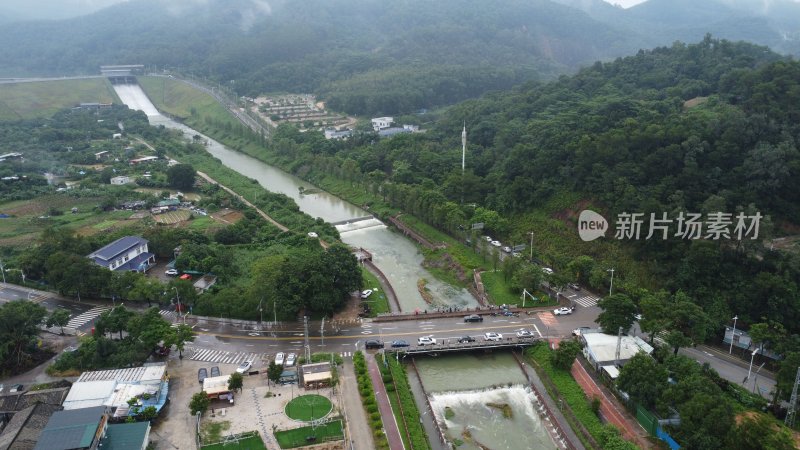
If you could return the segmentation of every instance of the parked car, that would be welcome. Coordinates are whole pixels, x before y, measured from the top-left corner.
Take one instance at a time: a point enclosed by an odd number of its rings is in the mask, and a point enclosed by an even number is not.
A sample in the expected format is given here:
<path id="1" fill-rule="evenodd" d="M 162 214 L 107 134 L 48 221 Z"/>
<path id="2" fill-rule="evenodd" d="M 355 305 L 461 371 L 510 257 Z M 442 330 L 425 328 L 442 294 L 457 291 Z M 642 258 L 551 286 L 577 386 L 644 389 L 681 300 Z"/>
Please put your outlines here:
<path id="1" fill-rule="evenodd" d="M 500 241 L 494 240 L 490 242 L 491 245 L 495 247 L 501 247 L 502 245 L 502 243 Z"/>
<path id="2" fill-rule="evenodd" d="M 489 341 L 501 341 L 503 337 L 502 334 L 494 332 L 488 332 L 484 333 L 484 340 Z"/>
<path id="3" fill-rule="evenodd" d="M 490 236 L 484 236 L 482 237 L 485 241 L 490 242 L 493 240 Z"/>
<path id="4" fill-rule="evenodd" d="M 208 376 L 208 372 L 206 368 L 200 368 L 198 371 L 198 380 L 201 384 Z"/>
<path id="5" fill-rule="evenodd" d="M 510 253 L 512 252 L 512 248 L 509 246 L 504 246 L 503 248 L 502 246 L 502 251 L 506 253 Z"/>
<path id="6" fill-rule="evenodd" d="M 360 295 L 361 298 L 364 299 L 368 298 L 373 292 L 373 290 L 369 289 L 362 291 Z"/>
<path id="7" fill-rule="evenodd" d="M 409 347 L 410 344 L 407 341 L 403 340 L 396 340 L 391 342 L 391 347 L 394 348 Z"/>
<path id="8" fill-rule="evenodd" d="M 519 252 L 514 252 L 513 251 L 512 256 L 517 258 L 522 257 L 522 254 Z"/>
<path id="9" fill-rule="evenodd" d="M 433 345 L 437 344 L 437 340 L 434 338 L 430 336 L 427 336 L 423 337 L 419 337 L 418 340 L 418 344 L 416 344 L 420 346 L 429 345 Z"/>
<path id="10" fill-rule="evenodd" d="M 571 283 L 567 286 L 576 291 L 582 290 L 581 289 L 581 287 L 576 283 Z"/>
<path id="11" fill-rule="evenodd" d="M 311 238 L 318 238 L 318 234 L 315 232 L 309 232 L 308 235 Z"/>
<path id="12" fill-rule="evenodd" d="M 590 329 L 590 327 L 581 327 L 577 328 L 572 331 L 572 335 L 576 336 L 580 336 L 584 334 L 586 331 Z"/>
<path id="13" fill-rule="evenodd" d="M 380 349 L 384 348 L 385 344 L 381 341 L 377 340 L 367 340 L 365 343 L 365 348 L 368 349 Z"/>
<path id="14" fill-rule="evenodd" d="M 641 321 L 643 317 L 641 314 L 635 314 L 634 317 L 636 320 L 637 321 Z"/>
<path id="15" fill-rule="evenodd" d="M 276 365 L 282 365 L 284 364 L 285 354 L 282 352 L 278 352 L 275 357 L 275 361 L 274 361 Z"/>
<path id="16" fill-rule="evenodd" d="M 530 331 L 525 329 L 521 329 L 516 332 L 516 336 L 519 338 L 530 338 L 534 337 L 534 334 Z"/>
<path id="17" fill-rule="evenodd" d="M 464 322 L 481 322 L 483 321 L 483 317 L 479 315 L 475 314 L 471 314 L 473 315 L 465 316 L 464 318 Z"/>
<path id="18" fill-rule="evenodd" d="M 16 393 L 21 392 L 24 390 L 24 386 L 21 384 L 14 384 L 10 386 L 10 393 Z"/>
<path id="19" fill-rule="evenodd" d="M 551 268 L 547 267 L 543 267 L 542 270 L 542 272 L 548 275 L 552 275 L 554 272 Z"/>
<path id="20" fill-rule="evenodd" d="M 221 376 L 219 367 L 217 366 L 213 366 L 215 367 L 211 367 L 210 374 L 211 377 L 217 377 Z"/>
<path id="21" fill-rule="evenodd" d="M 556 315 L 565 315 L 572 314 L 574 307 L 562 307 L 554 310 L 553 309 L 553 314 Z"/>
<path id="22" fill-rule="evenodd" d="M 169 269 L 165 271 L 165 275 L 173 277 L 178 275 L 179 274 L 178 270 L 173 268 L 174 269 Z"/>
<path id="23" fill-rule="evenodd" d="M 236 372 L 242 374 L 249 372 L 252 367 L 254 361 L 250 360 L 246 360 L 239 364 L 240 365 L 236 368 Z"/>
<path id="24" fill-rule="evenodd" d="M 286 359 L 285 363 L 285 367 L 289 367 L 293 366 L 296 362 L 297 356 L 295 353 L 289 353 Z"/>
<path id="25" fill-rule="evenodd" d="M 466 343 L 475 342 L 475 340 L 473 337 L 469 336 L 463 336 L 459 338 L 458 337 L 458 342 L 461 343 Z"/>

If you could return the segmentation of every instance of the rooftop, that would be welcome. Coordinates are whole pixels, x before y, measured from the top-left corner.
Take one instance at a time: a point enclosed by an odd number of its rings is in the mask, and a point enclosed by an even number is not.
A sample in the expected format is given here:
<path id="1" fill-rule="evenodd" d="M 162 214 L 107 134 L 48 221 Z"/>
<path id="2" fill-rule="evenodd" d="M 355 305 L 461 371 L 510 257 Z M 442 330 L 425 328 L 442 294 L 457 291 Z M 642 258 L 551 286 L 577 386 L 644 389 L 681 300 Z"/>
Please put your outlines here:
<path id="1" fill-rule="evenodd" d="M 8 422 L 0 435 L 0 450 L 32 450 L 36 444 L 51 415 L 57 411 L 61 411 L 61 406 L 42 403 L 36 403 L 14 414 L 10 421 Z"/>
<path id="2" fill-rule="evenodd" d="M 67 411 L 58 411 L 53 414 L 42 432 L 34 450 L 59 450 L 78 449 L 90 447 L 98 430 L 105 421 L 105 407 L 98 407 L 86 408 Z"/>
<path id="3" fill-rule="evenodd" d="M 65 410 L 70 410 L 91 407 L 101 406 L 105 405 L 114 392 L 117 382 L 114 380 L 96 380 L 98 381 L 78 382 L 74 383 L 63 405 Z"/>
<path id="4" fill-rule="evenodd" d="M 166 373 L 166 364 L 161 363 L 138 367 L 122 369 L 116 369 L 86 372 L 83 372 L 76 382 L 108 380 L 115 380 L 121 383 L 137 383 L 160 382 Z"/>
<path id="5" fill-rule="evenodd" d="M 143 244 L 147 244 L 147 240 L 138 236 L 125 236 L 103 247 L 88 255 L 89 258 L 98 258 L 104 260 L 110 260 L 131 248 Z"/>
<path id="6" fill-rule="evenodd" d="M 612 361 L 616 361 L 617 336 L 600 333 L 587 333 L 582 336 L 587 345 L 586 349 L 594 361 L 599 363 Z M 619 359 L 623 361 L 631 358 L 642 350 L 650 355 L 654 348 L 638 337 L 628 336 L 621 336 L 620 354 Z"/>
<path id="7" fill-rule="evenodd" d="M 143 445 L 147 443 L 150 430 L 150 424 L 147 420 L 142 422 L 116 424 L 112 424 L 108 426 L 105 437 L 102 439 L 101 444 L 103 450 L 141 450 Z"/>

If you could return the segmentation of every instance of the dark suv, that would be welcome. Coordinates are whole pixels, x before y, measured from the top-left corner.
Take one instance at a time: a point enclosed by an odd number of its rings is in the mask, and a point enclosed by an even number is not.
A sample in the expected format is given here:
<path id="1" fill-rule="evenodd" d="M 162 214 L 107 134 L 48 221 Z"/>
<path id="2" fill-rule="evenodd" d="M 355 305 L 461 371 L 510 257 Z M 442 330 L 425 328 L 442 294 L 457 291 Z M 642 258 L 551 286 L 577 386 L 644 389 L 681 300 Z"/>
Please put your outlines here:
<path id="1" fill-rule="evenodd" d="M 463 336 L 459 338 L 458 339 L 458 343 L 466 343 L 475 342 L 475 340 L 473 337 L 469 336 Z"/>
<path id="2" fill-rule="evenodd" d="M 203 383 L 204 379 L 208 377 L 208 373 L 206 368 L 200 368 L 198 371 L 198 381 L 201 383 Z"/>
<path id="3" fill-rule="evenodd" d="M 210 370 L 211 377 L 217 377 L 221 376 L 220 371 L 218 366 L 213 366 L 215 367 L 211 367 L 211 372 Z"/>
<path id="4" fill-rule="evenodd" d="M 380 349 L 384 348 L 384 343 L 378 340 L 366 340 L 365 345 L 366 349 Z"/>
<path id="5" fill-rule="evenodd" d="M 483 321 L 483 317 L 479 315 L 475 314 L 471 314 L 473 315 L 465 316 L 464 318 L 464 322 L 481 322 Z"/>

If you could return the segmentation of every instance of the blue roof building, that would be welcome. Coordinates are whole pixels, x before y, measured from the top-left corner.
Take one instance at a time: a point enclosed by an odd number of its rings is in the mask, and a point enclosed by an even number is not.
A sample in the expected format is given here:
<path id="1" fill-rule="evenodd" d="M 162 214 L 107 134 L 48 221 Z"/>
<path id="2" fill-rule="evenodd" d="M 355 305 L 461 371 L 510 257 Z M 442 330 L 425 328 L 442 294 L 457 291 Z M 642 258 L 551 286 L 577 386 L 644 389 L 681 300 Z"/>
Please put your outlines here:
<path id="1" fill-rule="evenodd" d="M 113 271 L 119 270 L 126 271 L 146 272 L 151 265 L 155 264 L 155 255 L 148 252 L 148 241 L 142 237 L 136 236 L 126 236 L 115 241 L 95 251 L 87 256 L 97 264 Z"/>

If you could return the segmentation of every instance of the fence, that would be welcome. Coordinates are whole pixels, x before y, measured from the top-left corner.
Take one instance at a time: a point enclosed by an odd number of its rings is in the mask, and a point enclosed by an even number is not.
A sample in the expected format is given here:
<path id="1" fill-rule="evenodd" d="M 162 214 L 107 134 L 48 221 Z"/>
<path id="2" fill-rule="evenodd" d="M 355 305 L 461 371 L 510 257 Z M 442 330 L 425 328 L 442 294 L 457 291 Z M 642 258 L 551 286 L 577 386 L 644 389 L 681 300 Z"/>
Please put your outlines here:
<path id="1" fill-rule="evenodd" d="M 675 450 L 680 449 L 680 445 L 668 434 L 663 430 L 659 424 L 658 418 L 653 414 L 640 405 L 636 405 L 636 417 L 638 421 L 646 431 L 664 441 L 668 444 L 671 450 Z"/>

